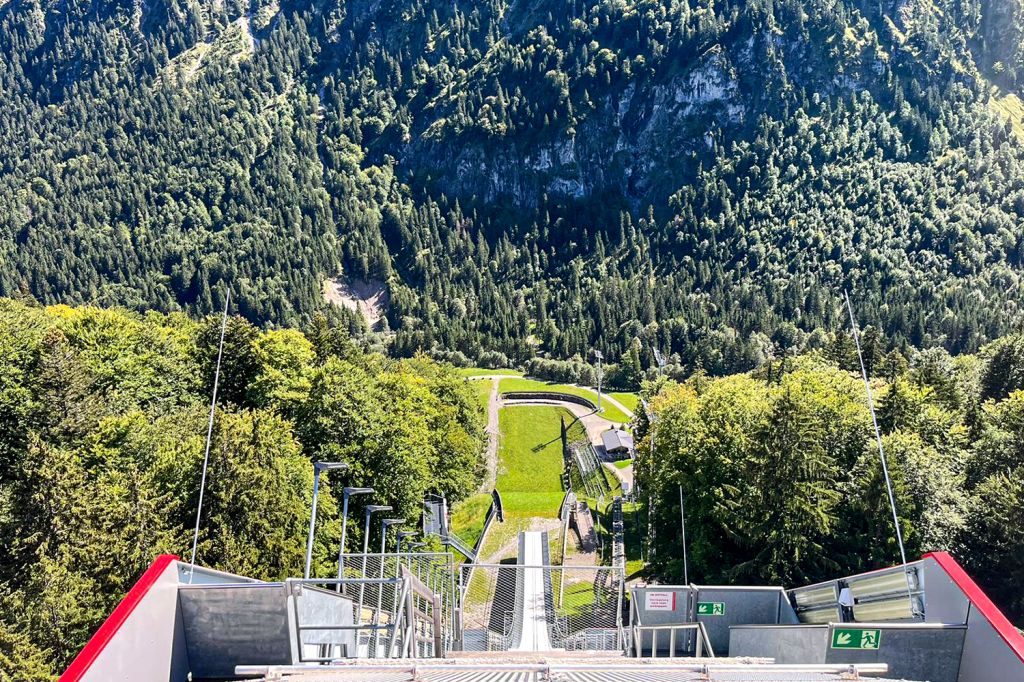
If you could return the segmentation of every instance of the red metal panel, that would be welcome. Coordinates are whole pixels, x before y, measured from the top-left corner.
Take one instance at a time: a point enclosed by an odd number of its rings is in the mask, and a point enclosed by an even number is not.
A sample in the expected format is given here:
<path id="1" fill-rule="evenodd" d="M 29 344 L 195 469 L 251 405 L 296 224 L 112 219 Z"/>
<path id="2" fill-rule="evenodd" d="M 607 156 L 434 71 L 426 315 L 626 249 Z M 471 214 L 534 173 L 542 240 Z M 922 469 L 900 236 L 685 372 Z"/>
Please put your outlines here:
<path id="1" fill-rule="evenodd" d="M 171 564 L 179 559 L 176 555 L 159 555 L 133 586 L 123 599 L 90 639 L 79 654 L 60 677 L 58 682 L 78 682 L 111 640 L 148 592 Z"/>
<path id="2" fill-rule="evenodd" d="M 972 605 L 981 613 L 1020 660 L 1024 663 L 1024 638 L 984 592 L 956 561 L 953 557 L 946 552 L 932 552 L 923 555 L 923 559 L 931 558 L 945 571 L 950 578 L 964 594 Z"/>

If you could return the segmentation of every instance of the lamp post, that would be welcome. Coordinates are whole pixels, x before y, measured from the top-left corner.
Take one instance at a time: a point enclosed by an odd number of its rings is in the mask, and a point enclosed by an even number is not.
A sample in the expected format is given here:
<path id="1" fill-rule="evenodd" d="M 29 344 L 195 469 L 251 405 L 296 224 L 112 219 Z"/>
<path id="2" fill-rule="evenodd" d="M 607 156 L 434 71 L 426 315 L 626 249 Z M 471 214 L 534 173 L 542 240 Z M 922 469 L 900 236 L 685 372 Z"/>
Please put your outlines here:
<path id="1" fill-rule="evenodd" d="M 413 531 L 398 531 L 396 534 L 396 554 L 401 554 L 401 550 L 402 540 L 406 538 L 411 537 L 418 535 L 419 531 L 411 530 Z"/>
<path id="2" fill-rule="evenodd" d="M 407 552 L 411 553 L 411 549 L 412 550 L 427 546 L 427 542 L 415 541 L 406 543 Z M 411 556 L 407 562 L 407 566 L 411 572 L 412 570 L 412 561 Z M 400 555 L 398 558 L 399 562 L 401 561 Z"/>
<path id="3" fill-rule="evenodd" d="M 343 491 L 343 520 L 341 540 L 339 549 L 338 570 L 337 576 L 339 580 L 343 577 L 345 546 L 346 542 L 347 522 L 347 517 L 349 498 L 354 495 L 367 494 L 371 494 L 375 491 L 371 488 L 349 487 L 345 487 Z M 337 591 L 341 592 L 341 585 L 339 582 Z"/>
<path id="4" fill-rule="evenodd" d="M 368 505 L 365 509 L 364 535 L 361 577 L 366 580 L 367 557 L 371 517 L 374 512 L 392 511 L 393 507 L 388 505 Z M 365 583 L 360 583 L 359 597 L 357 611 L 357 625 L 361 624 L 363 602 L 365 591 Z"/>
<path id="5" fill-rule="evenodd" d="M 400 525 L 406 523 L 406 519 L 390 518 L 381 520 L 381 560 L 379 566 L 379 580 L 383 580 L 384 576 L 385 550 L 386 536 L 388 528 L 393 525 Z M 373 653 L 374 657 L 378 657 L 380 640 L 379 633 L 380 615 L 382 607 L 382 603 L 383 583 L 378 583 L 377 588 L 377 602 L 373 620 L 374 632 L 374 644 Z"/>
<path id="6" fill-rule="evenodd" d="M 603 374 L 603 370 L 602 365 L 603 355 L 600 350 L 594 350 L 594 354 L 598 362 L 598 375 L 597 398 L 597 412 L 601 412 L 601 398 Z"/>
<path id="7" fill-rule="evenodd" d="M 312 548 L 313 544 L 318 497 L 319 481 L 321 472 L 329 470 L 341 470 L 348 469 L 349 465 L 347 463 L 333 462 L 314 462 L 314 479 L 310 525 L 307 543 L 304 571 L 304 579 L 310 578 Z"/>

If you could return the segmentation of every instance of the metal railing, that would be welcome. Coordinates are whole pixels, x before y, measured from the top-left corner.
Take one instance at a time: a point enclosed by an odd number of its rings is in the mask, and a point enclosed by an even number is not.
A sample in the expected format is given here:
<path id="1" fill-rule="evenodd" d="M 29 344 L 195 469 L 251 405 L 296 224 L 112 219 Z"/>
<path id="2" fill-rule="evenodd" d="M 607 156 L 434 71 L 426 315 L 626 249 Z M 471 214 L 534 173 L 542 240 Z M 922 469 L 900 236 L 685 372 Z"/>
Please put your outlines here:
<path id="1" fill-rule="evenodd" d="M 585 495 L 595 499 L 600 497 L 610 490 L 601 465 L 593 446 L 589 441 L 576 441 L 568 444 L 568 456 L 569 479 L 572 490 L 578 495 Z"/>
<path id="2" fill-rule="evenodd" d="M 387 651 L 391 651 L 396 638 L 401 600 L 398 596 L 408 589 L 408 580 L 400 578 L 362 579 L 310 579 L 290 578 L 285 581 L 285 592 L 291 604 L 289 610 L 293 619 L 292 628 L 295 638 L 294 655 L 300 663 L 329 661 L 358 656 L 363 634 L 380 643 L 382 635 L 387 643 Z M 351 599 L 338 595 L 342 587 L 364 587 L 369 584 L 382 595 L 380 611 L 383 615 L 372 622 L 362 623 L 357 619 Z M 379 656 L 379 648 L 374 656 Z"/>
<path id="3" fill-rule="evenodd" d="M 592 640 L 599 643 L 601 649 L 622 651 L 625 646 L 621 610 L 624 585 L 624 572 L 621 567 L 601 566 L 524 566 L 513 564 L 476 564 L 462 568 L 461 592 L 462 596 L 462 649 L 468 651 L 507 650 L 515 644 L 517 616 L 522 619 L 523 601 L 520 592 L 525 570 L 542 570 L 545 587 L 545 610 L 548 615 L 549 642 L 553 648 L 575 647 L 588 636 L 583 633 L 609 632 L 609 636 L 591 636 Z"/>
<path id="4" fill-rule="evenodd" d="M 425 553 L 345 554 L 343 558 L 343 576 L 346 580 L 337 588 L 341 593 L 353 600 L 355 622 L 360 625 L 366 623 L 376 626 L 388 622 L 389 613 L 395 613 L 395 602 L 401 598 L 395 588 L 378 582 L 386 578 L 396 579 L 404 575 L 415 578 L 427 593 L 437 596 L 438 602 L 436 609 L 440 615 L 441 625 L 442 651 L 450 650 L 456 638 L 458 597 L 453 555 L 448 552 Z M 380 629 L 365 628 L 359 631 L 358 655 L 368 657 L 383 657 L 388 652 L 382 649 Z M 432 613 L 433 607 L 426 609 Z"/>
<path id="5" fill-rule="evenodd" d="M 650 658 L 658 658 L 659 634 L 668 631 L 668 658 L 676 658 L 677 644 L 677 632 L 684 631 L 688 636 L 694 631 L 695 651 L 695 657 L 715 657 L 714 652 L 709 640 L 704 624 L 700 622 L 690 623 L 658 625 L 632 625 L 632 632 L 634 657 L 641 657 L 644 649 L 643 645 L 644 633 L 651 632 Z M 689 657 L 689 636 L 683 645 L 684 655 Z"/>
<path id="6" fill-rule="evenodd" d="M 292 626 L 295 637 L 294 656 L 299 663 L 324 663 L 343 658 L 405 658 L 442 657 L 448 649 L 450 632 L 446 622 L 441 594 L 427 585 L 406 565 L 399 563 L 397 567 L 398 576 L 384 578 L 294 579 L 285 580 L 286 593 L 291 603 Z M 351 597 L 341 595 L 343 591 L 351 594 L 376 592 L 377 604 L 366 623 L 356 609 L 356 603 Z"/>
<path id="7" fill-rule="evenodd" d="M 450 679 L 482 679 L 494 682 L 578 682 L 613 679 L 628 682 L 647 682 L 653 678 L 651 663 L 630 664 L 601 662 L 583 663 L 552 662 L 519 664 L 515 663 L 481 663 L 465 662 L 457 664 L 409 662 L 411 663 L 355 665 L 331 670 L 331 679 L 345 682 L 372 679 L 423 680 Z M 792 677 L 829 674 L 833 676 L 844 675 L 846 679 L 859 679 L 866 675 L 879 675 L 889 671 L 886 663 L 784 665 L 768 664 L 662 663 L 657 669 L 671 674 L 671 678 L 659 674 L 658 679 L 685 679 L 681 673 L 691 673 L 703 680 L 735 680 L 739 674 L 744 679 L 757 679 L 788 672 Z M 321 671 L 323 669 L 306 666 L 241 665 L 235 668 L 235 675 L 251 677 L 281 676 Z"/>

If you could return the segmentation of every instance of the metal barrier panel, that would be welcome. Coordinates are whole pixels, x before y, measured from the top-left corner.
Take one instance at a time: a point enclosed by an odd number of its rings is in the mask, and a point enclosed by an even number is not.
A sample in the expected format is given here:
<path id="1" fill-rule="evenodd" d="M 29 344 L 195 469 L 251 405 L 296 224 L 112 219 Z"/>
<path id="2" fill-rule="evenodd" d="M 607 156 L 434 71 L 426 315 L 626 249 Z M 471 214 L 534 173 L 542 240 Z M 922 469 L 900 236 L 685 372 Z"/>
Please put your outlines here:
<path id="1" fill-rule="evenodd" d="M 353 601 L 333 590 L 311 585 L 292 585 L 290 597 L 296 647 L 300 660 L 314 660 L 325 657 L 348 657 L 354 655 L 357 633 L 355 629 Z"/>
<path id="2" fill-rule="evenodd" d="M 693 589 L 687 586 L 648 586 L 631 588 L 630 624 L 647 626 L 680 624 L 693 622 L 691 611 Z M 684 656 L 695 650 L 695 639 L 688 633 L 676 641 L 676 651 L 672 652 L 674 656 Z M 650 655 L 655 635 L 650 631 L 642 631 L 634 647 L 638 646 L 644 655 Z M 669 641 L 665 636 L 657 641 L 661 650 L 658 655 L 669 655 Z"/>
<path id="3" fill-rule="evenodd" d="M 692 622 L 690 611 L 691 596 L 693 591 L 689 586 L 672 586 L 650 585 L 631 588 L 631 601 L 632 623 L 646 625 L 662 625 Z"/>
<path id="4" fill-rule="evenodd" d="M 742 656 L 770 658 L 781 664 L 825 664 L 829 633 L 829 625 L 739 625 L 730 627 L 729 640 L 730 655 L 736 657 Z"/>
<path id="5" fill-rule="evenodd" d="M 520 591 L 529 571 L 540 571 L 545 588 L 545 619 L 550 645 L 553 649 L 580 650 L 621 650 L 625 643 L 622 635 L 621 610 L 624 575 L 622 569 L 605 566 L 523 566 L 516 564 L 483 565 L 463 566 L 462 591 L 462 649 L 466 651 L 505 651 L 516 648 L 525 606 Z"/>
<path id="6" fill-rule="evenodd" d="M 693 606 L 694 620 L 703 623 L 707 631 L 710 642 L 717 656 L 730 655 L 730 625 L 771 625 L 780 623 L 780 619 L 789 607 L 788 600 L 782 588 L 763 587 L 716 587 L 697 586 Z"/>
<path id="7" fill-rule="evenodd" d="M 235 665 L 262 662 L 272 664 L 293 664 L 287 602 L 287 588 L 281 583 L 250 584 L 231 585 L 181 585 L 178 594 L 190 670 L 198 678 L 232 676 Z"/>
<path id="8" fill-rule="evenodd" d="M 896 679 L 917 679 L 932 682 L 957 682 L 966 629 L 965 625 L 873 623 L 859 623 L 855 625 L 843 624 L 830 624 L 825 663 L 885 663 L 889 665 L 887 676 Z M 838 642 L 848 636 L 850 646 L 869 641 L 874 648 L 848 648 Z"/>

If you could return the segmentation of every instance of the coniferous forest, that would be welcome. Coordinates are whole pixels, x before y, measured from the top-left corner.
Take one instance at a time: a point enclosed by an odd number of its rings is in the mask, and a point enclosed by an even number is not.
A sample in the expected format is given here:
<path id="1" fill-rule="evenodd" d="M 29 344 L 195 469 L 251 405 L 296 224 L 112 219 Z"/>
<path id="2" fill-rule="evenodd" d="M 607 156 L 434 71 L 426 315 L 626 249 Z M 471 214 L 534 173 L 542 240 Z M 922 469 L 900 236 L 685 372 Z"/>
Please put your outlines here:
<path id="1" fill-rule="evenodd" d="M 1020 599 L 1024 398 L 1021 286 L 1024 237 L 1024 8 L 997 0 L 484 0 L 469 4 L 423 0 L 0 0 L 0 547 L 0 673 L 44 681 L 62 669 L 157 552 L 188 554 L 222 308 L 229 290 L 233 303 L 199 552 L 203 564 L 267 579 L 301 569 L 313 460 L 349 460 L 353 471 L 322 489 L 314 563 L 326 571 L 340 535 L 335 486 L 372 482 L 397 512 L 414 514 L 426 492 L 459 500 L 479 485 L 485 427 L 476 396 L 448 364 L 514 367 L 557 380 L 592 382 L 591 350 L 603 350 L 610 386 L 645 390 L 659 419 L 655 454 L 639 415 L 637 479 L 652 497 L 653 574 L 670 580 L 679 574 L 673 503 L 681 483 L 694 508 L 693 570 L 705 580 L 799 583 L 894 562 L 891 528 L 843 300 L 848 290 L 859 320 L 910 553 L 949 548 L 1018 624 L 1024 616 Z M 385 291 L 378 321 L 327 300 L 327 282 L 364 283 Z M 667 355 L 664 383 L 653 383 L 655 347 Z M 769 520 L 785 520 L 784 538 Z"/>
<path id="2" fill-rule="evenodd" d="M 6 0 L 0 17 L 0 295 L 30 294 L 43 303 L 87 303 L 203 314 L 220 308 L 226 284 L 237 293 L 241 314 L 256 325 L 297 326 L 321 312 L 358 330 L 362 319 L 325 301 L 321 287 L 327 277 L 383 282 L 390 296 L 380 336 L 395 355 L 457 351 L 469 361 L 583 356 L 594 346 L 615 360 L 640 338 L 645 365 L 653 345 L 672 353 L 677 364 L 718 374 L 754 367 L 773 355 L 821 346 L 820 333 L 842 323 L 841 291 L 850 288 L 859 314 L 899 348 L 940 346 L 966 353 L 1019 325 L 1024 107 L 1019 99 L 1024 19 L 1018 8 L 989 0 L 866 3 L 816 0 L 485 2 L 468 5 L 409 0 L 397 3 L 139 0 L 104 3 Z"/>

